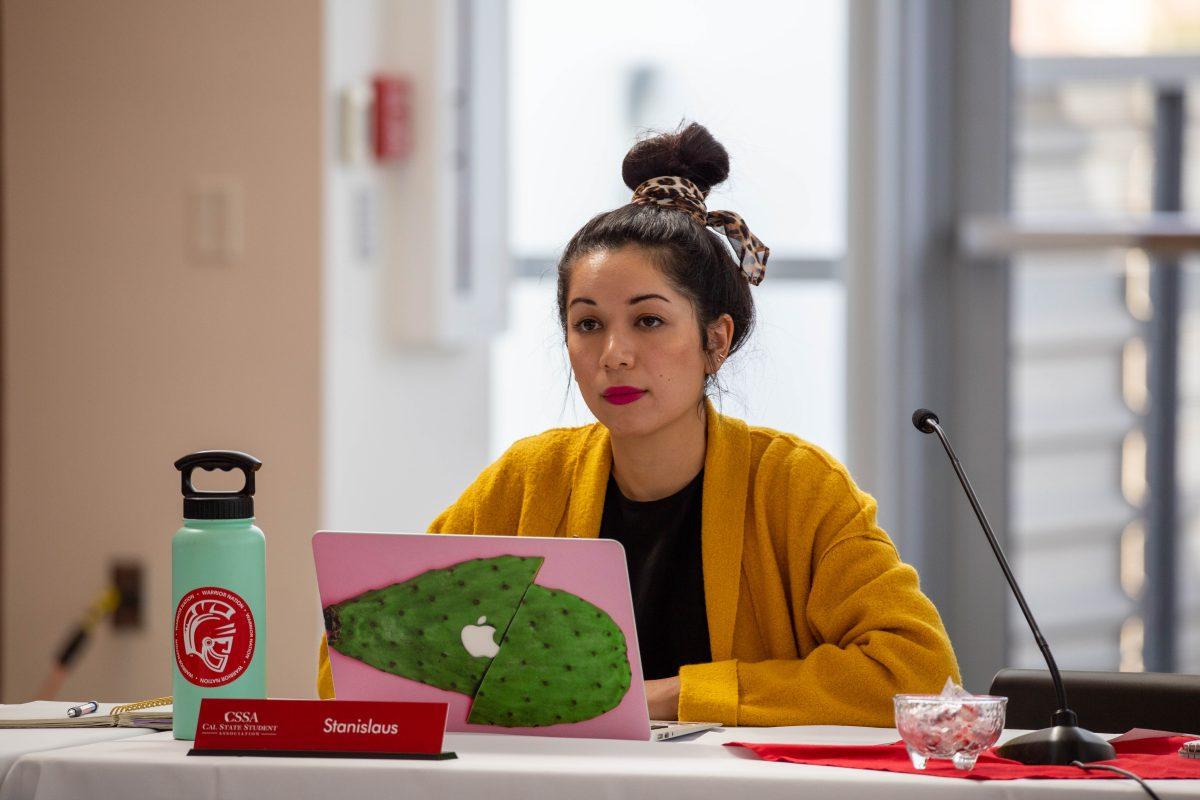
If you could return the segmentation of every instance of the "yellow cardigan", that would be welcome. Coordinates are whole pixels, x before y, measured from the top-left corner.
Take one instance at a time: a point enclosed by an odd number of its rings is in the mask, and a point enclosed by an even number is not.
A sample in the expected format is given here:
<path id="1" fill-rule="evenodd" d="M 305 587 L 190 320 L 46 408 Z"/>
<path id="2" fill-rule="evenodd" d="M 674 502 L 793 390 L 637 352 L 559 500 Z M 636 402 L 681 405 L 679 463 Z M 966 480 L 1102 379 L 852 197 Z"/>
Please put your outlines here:
<path id="1" fill-rule="evenodd" d="M 901 562 L 891 539 L 876 525 L 874 498 L 858 489 L 843 466 L 822 450 L 795 437 L 718 414 L 708 403 L 701 541 L 705 598 L 713 662 L 682 667 L 678 719 L 748 726 L 837 724 L 887 727 L 893 725 L 893 694 L 938 692 L 948 676 L 961 683 L 954 652 L 935 606 L 920 592 L 916 570 Z M 430 525 L 431 533 L 598 537 L 612 452 L 607 429 L 598 423 L 578 428 L 556 429 L 517 442 Z M 325 641 L 321 641 L 319 696 L 332 698 L 333 688 Z"/>

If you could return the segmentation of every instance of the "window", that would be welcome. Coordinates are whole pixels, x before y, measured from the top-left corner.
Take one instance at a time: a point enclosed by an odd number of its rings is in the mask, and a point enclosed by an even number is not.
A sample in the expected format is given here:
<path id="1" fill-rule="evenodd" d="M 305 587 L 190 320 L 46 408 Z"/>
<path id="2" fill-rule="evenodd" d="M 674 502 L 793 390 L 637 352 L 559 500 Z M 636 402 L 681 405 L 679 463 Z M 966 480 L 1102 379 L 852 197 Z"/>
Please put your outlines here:
<path id="1" fill-rule="evenodd" d="M 1156 314 L 1147 289 L 1152 263 L 1141 251 L 1078 250 L 1025 254 L 1013 260 L 1013 540 L 1017 572 L 1063 668 L 1200 671 L 1200 385 L 1200 261 L 1190 256 L 1181 262 L 1177 404 L 1168 408 L 1151 393 L 1147 375 Z M 1013 203 L 1016 215 L 1038 220 L 1066 213 L 1095 217 L 1143 214 L 1154 210 L 1155 135 L 1156 109 L 1162 93 L 1182 84 L 1184 116 L 1183 208 L 1197 208 L 1200 84 L 1187 80 L 1200 61 L 1200 7 L 1174 2 L 1028 2 L 1014 2 L 1013 37 L 1018 58 Z M 1170 536 L 1176 558 L 1175 620 L 1173 663 L 1147 661 L 1146 603 L 1163 589 L 1147 571 L 1147 553 L 1155 534 L 1148 522 L 1154 467 L 1147 463 L 1147 426 L 1155 414 L 1171 414 L 1178 423 L 1174 448 L 1178 465 L 1172 484 L 1177 520 Z M 1041 667 L 1041 660 L 1017 612 L 1009 615 L 1016 666 Z"/>
<path id="2" fill-rule="evenodd" d="M 706 0 L 615 1 L 596 6 L 538 0 L 513 0 L 510 6 L 511 100 L 511 242 L 518 273 L 510 294 L 510 328 L 493 346 L 491 452 L 496 456 L 516 439 L 556 426 L 584 424 L 593 420 L 572 386 L 554 304 L 556 258 L 572 234 L 593 214 L 628 203 L 629 191 L 619 179 L 624 154 L 641 131 L 673 129 L 684 119 L 704 123 L 731 153 L 731 179 L 710 195 L 709 208 L 737 210 L 772 250 L 766 281 L 754 290 L 759 318 L 757 331 L 727 369 L 723 411 L 808 438 L 839 456 L 844 449 L 844 291 L 836 268 L 844 250 L 845 74 L 845 3 L 782 4 L 758 0 L 738 5 L 739 38 L 727 31 L 728 5 Z"/>

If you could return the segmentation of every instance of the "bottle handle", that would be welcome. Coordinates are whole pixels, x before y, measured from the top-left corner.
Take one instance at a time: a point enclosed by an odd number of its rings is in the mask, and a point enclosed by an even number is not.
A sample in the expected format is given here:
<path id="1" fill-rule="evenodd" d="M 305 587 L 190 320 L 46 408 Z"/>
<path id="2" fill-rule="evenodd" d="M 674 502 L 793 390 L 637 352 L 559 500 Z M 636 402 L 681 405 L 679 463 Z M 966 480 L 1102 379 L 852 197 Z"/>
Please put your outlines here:
<path id="1" fill-rule="evenodd" d="M 255 479 L 254 474 L 261 466 L 261 462 L 256 458 L 246 453 L 238 451 L 208 450 L 195 452 L 178 459 L 174 465 L 181 473 L 181 489 L 184 496 L 197 497 L 214 497 L 253 496 L 255 492 Z M 233 469 L 241 470 L 245 478 L 245 485 L 238 492 L 210 492 L 197 490 L 192 483 L 192 474 L 197 467 L 208 471 L 216 469 L 228 472 Z"/>

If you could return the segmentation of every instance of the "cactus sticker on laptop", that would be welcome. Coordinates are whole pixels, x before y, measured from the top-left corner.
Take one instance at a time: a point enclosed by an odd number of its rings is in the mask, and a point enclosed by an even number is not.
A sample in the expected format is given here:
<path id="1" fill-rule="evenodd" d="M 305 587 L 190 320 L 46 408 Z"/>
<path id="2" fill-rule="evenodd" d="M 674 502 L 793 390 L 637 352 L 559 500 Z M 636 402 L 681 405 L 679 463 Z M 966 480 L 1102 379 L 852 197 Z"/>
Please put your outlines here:
<path id="1" fill-rule="evenodd" d="M 606 612 L 574 594 L 533 584 L 543 558 L 502 556 L 462 561 L 447 568 L 429 570 L 406 581 L 369 591 L 324 609 L 329 647 L 379 670 L 474 698 L 467 722 L 508 727 L 535 727 L 589 720 L 616 707 L 629 689 L 631 674 L 624 633 Z"/>
<path id="2" fill-rule="evenodd" d="M 478 625 L 481 618 L 502 633 L 507 627 L 544 560 L 540 558 L 505 556 L 470 560 L 442 569 L 432 569 L 401 583 L 375 589 L 323 609 L 329 646 L 377 669 L 442 689 L 457 692 L 473 697 L 492 658 L 472 654 L 463 644 L 464 627 Z"/>
<path id="3" fill-rule="evenodd" d="M 581 598 L 560 590 L 553 590 L 531 584 L 472 703 L 468 722 L 513 727 L 533 727 L 592 719 L 615 707 L 628 691 L 631 678 L 624 635 L 608 614 Z"/>

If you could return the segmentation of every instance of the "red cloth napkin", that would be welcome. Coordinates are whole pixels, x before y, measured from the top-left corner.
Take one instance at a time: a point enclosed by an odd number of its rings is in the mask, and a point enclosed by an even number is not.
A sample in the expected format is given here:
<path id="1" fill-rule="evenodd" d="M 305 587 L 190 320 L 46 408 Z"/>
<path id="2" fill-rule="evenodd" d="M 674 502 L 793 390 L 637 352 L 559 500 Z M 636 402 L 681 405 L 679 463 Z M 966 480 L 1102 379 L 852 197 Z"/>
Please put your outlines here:
<path id="1" fill-rule="evenodd" d="M 1103 770 L 1083 770 L 1074 766 L 1026 765 L 996 755 L 993 748 L 981 754 L 972 771 L 958 770 L 949 760 L 930 760 L 925 770 L 915 770 L 902 741 L 884 745 L 817 745 L 762 744 L 735 742 L 727 745 L 749 749 L 765 760 L 980 780 L 1008 780 L 1022 778 L 1069 779 L 1092 778 L 1125 778 L 1118 774 Z M 1195 736 L 1162 736 L 1112 742 L 1117 754 L 1115 759 L 1096 763 L 1120 767 L 1146 779 L 1200 779 L 1200 759 L 1185 758 L 1178 753 L 1180 747 Z"/>

